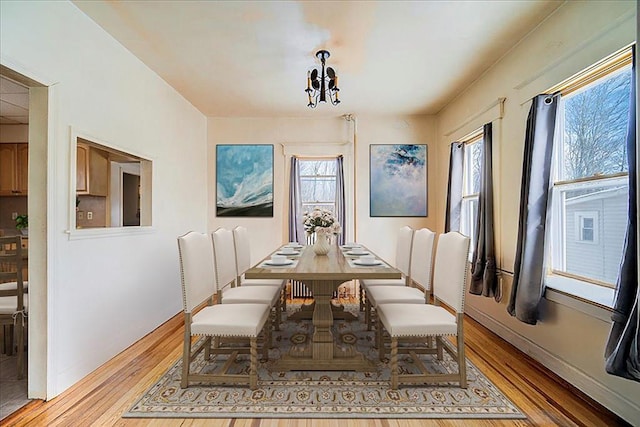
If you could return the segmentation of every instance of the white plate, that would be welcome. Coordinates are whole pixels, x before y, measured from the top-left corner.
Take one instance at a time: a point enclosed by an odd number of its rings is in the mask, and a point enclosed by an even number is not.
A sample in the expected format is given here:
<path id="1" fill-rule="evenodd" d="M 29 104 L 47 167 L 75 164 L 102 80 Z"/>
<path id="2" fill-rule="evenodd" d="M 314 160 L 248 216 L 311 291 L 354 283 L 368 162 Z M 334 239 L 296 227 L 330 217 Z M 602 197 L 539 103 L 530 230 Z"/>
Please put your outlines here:
<path id="1" fill-rule="evenodd" d="M 271 261 L 265 261 L 265 263 L 264 264 L 272 266 L 284 266 L 289 265 L 294 263 L 294 261 L 292 260 L 286 260 L 285 262 L 281 263 L 275 263 Z"/>
<path id="2" fill-rule="evenodd" d="M 277 252 L 277 255 L 282 255 L 289 256 L 300 255 L 300 252 L 296 251 L 292 252 L 288 252 L 281 251 Z"/>
<path id="3" fill-rule="evenodd" d="M 371 263 L 365 263 L 361 261 L 363 260 L 354 260 L 353 263 L 360 266 L 376 266 L 384 264 L 381 262 L 383 261 L 376 260 L 375 262 Z"/>
<path id="4" fill-rule="evenodd" d="M 286 245 L 283 247 L 290 247 L 295 249 L 299 249 L 303 247 L 304 246 L 299 244 L 295 245 L 291 244 L 292 245 Z"/>
<path id="5" fill-rule="evenodd" d="M 348 251 L 347 254 L 347 255 L 360 256 L 367 255 L 370 253 L 365 251 L 363 252 L 359 252 L 357 253 L 352 251 Z"/>
<path id="6" fill-rule="evenodd" d="M 360 245 L 356 245 L 350 246 L 352 245 L 343 245 L 342 248 L 348 250 L 361 247 Z"/>

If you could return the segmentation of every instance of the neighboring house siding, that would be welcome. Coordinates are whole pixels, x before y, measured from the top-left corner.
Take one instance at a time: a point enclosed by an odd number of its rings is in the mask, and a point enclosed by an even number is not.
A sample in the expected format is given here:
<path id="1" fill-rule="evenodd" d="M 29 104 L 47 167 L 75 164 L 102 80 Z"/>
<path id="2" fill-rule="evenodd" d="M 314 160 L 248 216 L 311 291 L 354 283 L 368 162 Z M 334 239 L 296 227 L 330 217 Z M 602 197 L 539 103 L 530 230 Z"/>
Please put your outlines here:
<path id="1" fill-rule="evenodd" d="M 622 192 L 616 192 L 596 198 L 587 198 L 571 202 L 567 200 L 566 213 L 566 272 L 588 277 L 609 283 L 615 284 L 617 278 L 627 224 L 627 195 Z M 597 217 L 596 233 L 594 242 L 579 241 L 580 228 L 578 222 L 578 215 L 585 213 L 595 213 Z"/>

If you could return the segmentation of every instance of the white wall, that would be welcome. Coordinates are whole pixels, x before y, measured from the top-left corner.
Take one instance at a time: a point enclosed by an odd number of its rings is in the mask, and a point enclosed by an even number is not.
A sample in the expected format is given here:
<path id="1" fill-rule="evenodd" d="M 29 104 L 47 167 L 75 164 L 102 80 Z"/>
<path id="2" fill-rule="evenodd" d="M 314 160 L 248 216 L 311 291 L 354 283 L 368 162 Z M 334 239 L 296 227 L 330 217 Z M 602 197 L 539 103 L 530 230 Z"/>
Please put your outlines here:
<path id="1" fill-rule="evenodd" d="M 351 150 L 353 139 L 353 124 L 340 117 L 330 118 L 210 118 L 208 126 L 209 156 L 208 196 L 209 230 L 222 227 L 246 226 L 254 238 L 252 249 L 252 257 L 254 262 L 265 256 L 279 244 L 288 241 L 288 199 L 289 167 L 287 153 L 299 152 L 304 153 L 312 152 L 314 146 L 321 146 L 327 151 Z M 354 155 L 345 158 L 345 175 L 352 173 L 355 165 L 355 180 L 349 176 L 345 178 L 348 189 L 356 188 L 355 209 L 356 236 L 358 240 L 386 259 L 394 260 L 397 229 L 406 224 L 416 228 L 429 227 L 433 229 L 436 225 L 435 191 L 436 161 L 435 127 L 433 117 L 427 116 L 404 116 L 400 117 L 357 117 L 356 145 Z M 425 218 L 369 218 L 369 144 L 428 144 L 429 217 Z M 215 188 L 216 184 L 215 149 L 216 144 L 274 144 L 274 218 L 216 218 Z"/>
<path id="2" fill-rule="evenodd" d="M 50 86 L 48 161 L 48 174 L 48 202 L 41 202 L 38 214 L 30 202 L 30 216 L 39 214 L 48 237 L 47 283 L 30 283 L 30 292 L 48 297 L 48 345 L 47 398 L 55 396 L 152 330 L 182 309 L 176 237 L 190 229 L 202 230 L 206 229 L 207 191 L 204 181 L 207 175 L 206 146 L 206 118 L 70 2 L 1 2 L 0 7 L 0 62 L 11 69 Z M 70 207 L 70 125 L 111 144 L 153 160 L 153 229 L 150 233 L 70 240 L 65 231 L 74 212 Z M 29 332 L 42 334 L 43 324 L 32 325 Z"/>
<path id="3" fill-rule="evenodd" d="M 477 115 L 498 98 L 505 97 L 503 118 L 494 122 L 494 173 L 497 250 L 499 267 L 507 271 L 513 271 L 517 235 L 521 172 L 526 120 L 531 98 L 634 41 L 636 37 L 636 4 L 630 1 L 592 1 L 588 2 L 567 2 L 470 87 L 446 107 L 438 116 L 439 165 L 448 165 L 449 144 L 487 121 L 486 115 Z M 544 364 L 627 421 L 637 424 L 640 419 L 640 384 L 605 374 L 603 353 L 610 327 L 607 312 L 597 318 L 573 307 L 545 299 L 542 305 L 543 318 L 537 326 L 526 325 L 508 315 L 506 308 L 510 293 L 511 278 L 506 274 L 502 281 L 504 298 L 499 304 L 492 299 L 475 296 L 467 297 L 467 311 L 475 318 Z M 438 229 L 443 230 L 447 183 L 447 166 L 439 169 L 437 180 Z"/>

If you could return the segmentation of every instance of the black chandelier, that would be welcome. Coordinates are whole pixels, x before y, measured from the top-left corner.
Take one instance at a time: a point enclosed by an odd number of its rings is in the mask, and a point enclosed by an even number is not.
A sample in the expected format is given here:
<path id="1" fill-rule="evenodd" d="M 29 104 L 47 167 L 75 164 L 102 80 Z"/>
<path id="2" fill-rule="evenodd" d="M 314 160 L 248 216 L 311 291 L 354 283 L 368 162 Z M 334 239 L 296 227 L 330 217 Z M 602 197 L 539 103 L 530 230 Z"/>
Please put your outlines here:
<path id="1" fill-rule="evenodd" d="M 325 68 L 325 60 L 330 57 L 330 53 L 325 50 L 321 50 L 316 53 L 316 57 L 321 61 L 322 66 L 320 72 L 315 68 L 307 73 L 307 86 L 306 90 L 308 97 L 308 107 L 315 108 L 319 102 L 326 102 L 328 97 L 333 106 L 340 103 L 338 97 L 339 93 L 338 82 L 338 78 L 333 68 L 329 67 Z"/>

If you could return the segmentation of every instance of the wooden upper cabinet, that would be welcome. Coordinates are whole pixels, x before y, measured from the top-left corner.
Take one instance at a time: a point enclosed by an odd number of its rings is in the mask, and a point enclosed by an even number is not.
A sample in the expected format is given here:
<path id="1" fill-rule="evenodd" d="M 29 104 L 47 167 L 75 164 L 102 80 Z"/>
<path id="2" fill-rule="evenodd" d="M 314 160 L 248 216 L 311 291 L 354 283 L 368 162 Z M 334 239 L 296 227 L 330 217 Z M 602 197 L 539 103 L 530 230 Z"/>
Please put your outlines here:
<path id="1" fill-rule="evenodd" d="M 77 194 L 84 195 L 107 196 L 109 187 L 109 163 L 108 154 L 103 151 L 81 143 L 77 143 L 76 190 Z"/>
<path id="2" fill-rule="evenodd" d="M 17 188 L 20 194 L 26 195 L 28 192 L 28 158 L 29 148 L 28 144 L 17 144 Z"/>
<path id="3" fill-rule="evenodd" d="M 20 143 L 12 144 L 0 144 L 0 195 L 8 195 L 19 196 L 28 194 L 28 144 L 24 143 Z"/>
<path id="4" fill-rule="evenodd" d="M 89 148 L 88 146 L 77 144 L 77 155 L 76 162 L 77 160 L 76 179 L 76 192 L 82 194 L 86 194 L 88 186 L 88 154 Z"/>

